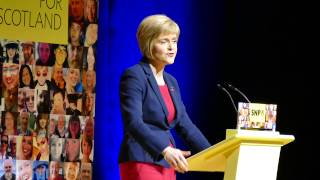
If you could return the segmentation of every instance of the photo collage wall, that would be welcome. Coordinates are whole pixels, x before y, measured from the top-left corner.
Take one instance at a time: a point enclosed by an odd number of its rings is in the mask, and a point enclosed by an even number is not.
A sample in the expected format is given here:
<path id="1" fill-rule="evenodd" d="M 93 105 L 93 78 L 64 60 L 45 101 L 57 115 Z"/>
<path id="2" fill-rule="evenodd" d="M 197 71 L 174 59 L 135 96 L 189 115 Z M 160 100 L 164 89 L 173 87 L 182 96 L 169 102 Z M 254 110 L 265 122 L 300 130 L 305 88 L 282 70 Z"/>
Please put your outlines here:
<path id="1" fill-rule="evenodd" d="M 0 111 L 0 131 L 1 135 L 0 144 L 0 179 L 7 178 L 29 180 L 33 179 L 72 180 L 92 179 L 92 170 L 94 142 L 95 97 L 96 75 L 96 51 L 98 27 L 98 0 L 69 0 L 69 16 L 68 41 L 67 45 L 9 39 L 0 38 L 0 75 L 1 81 L 0 86 L 1 92 Z"/>

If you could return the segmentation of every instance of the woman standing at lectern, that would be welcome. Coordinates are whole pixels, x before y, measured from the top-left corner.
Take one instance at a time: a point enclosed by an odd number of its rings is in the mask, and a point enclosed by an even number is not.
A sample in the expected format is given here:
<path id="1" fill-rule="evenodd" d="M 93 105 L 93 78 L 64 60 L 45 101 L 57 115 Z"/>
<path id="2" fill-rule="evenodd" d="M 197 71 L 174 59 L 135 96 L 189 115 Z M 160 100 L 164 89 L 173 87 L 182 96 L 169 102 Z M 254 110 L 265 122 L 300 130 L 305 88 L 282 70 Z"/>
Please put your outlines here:
<path id="1" fill-rule="evenodd" d="M 191 121 L 188 116 L 180 95 L 179 87 L 175 78 L 164 71 L 165 66 L 173 64 L 177 51 L 177 46 L 180 30 L 178 25 L 171 19 L 164 15 L 153 15 L 145 18 L 140 24 L 137 31 L 137 37 L 140 49 L 143 56 L 140 63 L 129 68 L 122 74 L 120 85 L 120 98 L 121 110 L 124 127 L 124 138 L 121 147 L 119 158 L 121 180 L 146 180 L 153 179 L 172 180 L 176 179 L 175 171 L 183 173 L 188 171 L 188 164 L 185 158 L 190 155 L 190 151 L 183 151 L 175 147 L 175 142 L 169 130 L 173 128 L 194 151 L 198 152 L 211 146 L 208 141 Z"/>

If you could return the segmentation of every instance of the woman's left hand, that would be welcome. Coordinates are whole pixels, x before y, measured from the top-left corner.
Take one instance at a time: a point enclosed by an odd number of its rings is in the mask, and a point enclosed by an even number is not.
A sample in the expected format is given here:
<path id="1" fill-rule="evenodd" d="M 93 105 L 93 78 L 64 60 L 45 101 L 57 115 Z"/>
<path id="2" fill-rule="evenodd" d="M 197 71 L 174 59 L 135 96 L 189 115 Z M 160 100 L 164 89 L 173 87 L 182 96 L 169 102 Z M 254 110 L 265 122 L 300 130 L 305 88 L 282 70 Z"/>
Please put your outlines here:
<path id="1" fill-rule="evenodd" d="M 162 153 L 166 161 L 177 171 L 181 173 L 187 172 L 188 170 L 188 163 L 185 157 L 187 157 L 191 155 L 191 152 L 189 151 L 183 151 L 179 149 L 178 149 L 168 146 L 168 147 L 164 149 L 163 153 Z"/>

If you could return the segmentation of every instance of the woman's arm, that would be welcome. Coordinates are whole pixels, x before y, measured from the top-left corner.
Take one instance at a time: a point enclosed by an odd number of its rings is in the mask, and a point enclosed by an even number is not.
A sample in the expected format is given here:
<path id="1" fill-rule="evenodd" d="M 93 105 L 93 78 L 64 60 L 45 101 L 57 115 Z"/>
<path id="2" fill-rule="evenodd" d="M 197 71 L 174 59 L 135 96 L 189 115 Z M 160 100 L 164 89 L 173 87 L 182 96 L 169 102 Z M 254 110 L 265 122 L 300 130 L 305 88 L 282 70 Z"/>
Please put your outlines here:
<path id="1" fill-rule="evenodd" d="M 130 133 L 135 140 L 154 158 L 157 160 L 162 157 L 161 156 L 162 151 L 169 145 L 168 139 L 158 137 L 154 132 L 154 131 L 150 129 L 148 125 L 143 122 L 143 114 L 142 105 L 147 81 L 144 79 L 143 72 L 137 72 L 137 69 L 128 69 L 122 76 L 120 83 L 120 101 L 122 117 L 125 131 Z"/>
<path id="2" fill-rule="evenodd" d="M 187 113 L 180 94 L 180 90 L 177 81 L 174 79 L 178 94 L 178 96 L 181 108 L 182 114 L 181 118 L 179 119 L 175 129 L 185 142 L 190 146 L 193 151 L 198 152 L 199 152 L 211 146 L 207 139 L 205 137 L 202 133 L 193 123 L 189 117 Z"/>

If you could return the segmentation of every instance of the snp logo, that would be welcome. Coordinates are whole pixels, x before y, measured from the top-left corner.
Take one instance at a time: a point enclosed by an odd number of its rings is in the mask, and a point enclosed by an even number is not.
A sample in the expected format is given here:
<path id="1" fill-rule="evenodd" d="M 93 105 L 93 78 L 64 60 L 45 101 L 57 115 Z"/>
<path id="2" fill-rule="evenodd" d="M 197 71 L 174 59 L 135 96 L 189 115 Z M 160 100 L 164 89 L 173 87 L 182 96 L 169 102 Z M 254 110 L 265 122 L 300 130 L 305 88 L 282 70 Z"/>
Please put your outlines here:
<path id="1" fill-rule="evenodd" d="M 259 110 L 261 109 L 257 110 L 253 109 L 251 111 L 251 116 L 264 116 L 265 115 L 265 111 L 263 110 Z"/>

